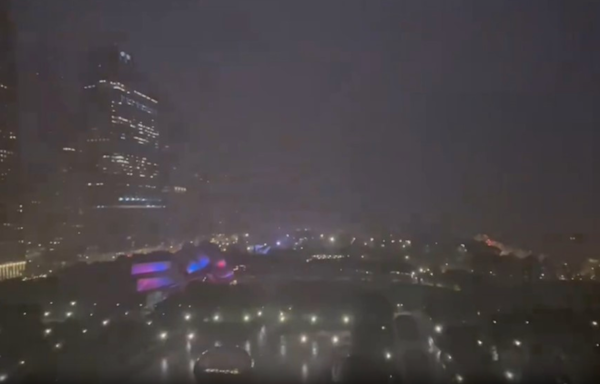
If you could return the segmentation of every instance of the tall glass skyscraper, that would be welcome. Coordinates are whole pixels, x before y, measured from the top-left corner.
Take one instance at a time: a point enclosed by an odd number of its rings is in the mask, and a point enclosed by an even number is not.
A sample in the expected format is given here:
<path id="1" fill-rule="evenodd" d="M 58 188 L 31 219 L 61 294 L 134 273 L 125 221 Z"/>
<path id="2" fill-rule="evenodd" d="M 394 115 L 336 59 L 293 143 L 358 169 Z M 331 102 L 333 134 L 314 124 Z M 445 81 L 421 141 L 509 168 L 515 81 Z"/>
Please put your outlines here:
<path id="1" fill-rule="evenodd" d="M 159 102 L 148 89 L 148 84 L 140 74 L 131 55 L 114 45 L 94 51 L 91 55 L 84 90 L 84 122 L 85 130 L 81 145 L 86 188 L 85 201 L 87 212 L 86 229 L 93 238 L 100 242 L 99 247 L 107 249 L 122 249 L 126 247 L 137 247 L 152 243 L 158 238 L 158 221 L 164 207 L 159 176 L 161 156 L 158 123 Z"/>

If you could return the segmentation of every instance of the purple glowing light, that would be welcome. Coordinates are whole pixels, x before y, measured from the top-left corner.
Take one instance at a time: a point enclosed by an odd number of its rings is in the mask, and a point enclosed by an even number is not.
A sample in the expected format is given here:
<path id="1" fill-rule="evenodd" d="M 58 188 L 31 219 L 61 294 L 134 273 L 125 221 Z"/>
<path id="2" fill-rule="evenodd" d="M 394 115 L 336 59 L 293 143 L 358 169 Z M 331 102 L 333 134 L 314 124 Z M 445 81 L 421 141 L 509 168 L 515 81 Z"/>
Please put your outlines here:
<path id="1" fill-rule="evenodd" d="M 158 277 L 156 278 L 143 278 L 137 280 L 137 291 L 142 292 L 156 289 L 168 286 L 175 284 L 172 279 L 167 277 Z"/>
<path id="2" fill-rule="evenodd" d="M 166 271 L 171 268 L 171 262 L 154 262 L 150 263 L 133 264 L 131 270 L 131 274 L 134 275 L 153 273 Z"/>
<path id="3" fill-rule="evenodd" d="M 225 268 L 226 266 L 227 265 L 225 260 L 219 260 L 216 264 L 217 267 L 220 268 Z"/>

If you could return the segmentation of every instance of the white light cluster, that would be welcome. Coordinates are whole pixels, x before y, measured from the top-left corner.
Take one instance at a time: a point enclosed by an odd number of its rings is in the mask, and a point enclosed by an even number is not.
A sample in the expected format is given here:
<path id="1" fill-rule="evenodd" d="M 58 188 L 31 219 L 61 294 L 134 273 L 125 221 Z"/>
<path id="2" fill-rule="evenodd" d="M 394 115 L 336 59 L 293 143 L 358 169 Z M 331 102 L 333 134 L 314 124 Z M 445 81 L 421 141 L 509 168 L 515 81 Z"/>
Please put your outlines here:
<path id="1" fill-rule="evenodd" d="M 230 374 L 239 374 L 239 370 L 235 369 L 230 370 L 228 369 L 221 369 L 211 368 L 207 368 L 203 371 L 206 373 L 211 373 Z"/>

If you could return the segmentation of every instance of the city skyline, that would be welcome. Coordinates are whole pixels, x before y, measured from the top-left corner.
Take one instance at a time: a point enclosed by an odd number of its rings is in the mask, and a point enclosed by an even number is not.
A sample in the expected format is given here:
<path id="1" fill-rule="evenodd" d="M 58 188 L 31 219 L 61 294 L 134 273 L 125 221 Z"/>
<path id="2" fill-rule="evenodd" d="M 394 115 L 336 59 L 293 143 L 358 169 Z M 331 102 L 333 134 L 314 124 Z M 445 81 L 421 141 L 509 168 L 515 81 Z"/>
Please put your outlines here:
<path id="1" fill-rule="evenodd" d="M 144 19 L 136 20 L 137 5 L 87 1 L 85 5 L 59 2 L 21 10 L 20 41 L 33 44 L 41 32 L 58 37 L 56 48 L 70 58 L 109 36 L 127 36 L 123 43 L 175 105 L 187 132 L 186 139 L 194 148 L 183 161 L 208 174 L 255 175 L 254 186 L 240 185 L 238 194 L 277 197 L 255 204 L 265 210 L 301 210 L 311 206 L 335 214 L 341 222 L 381 222 L 393 225 L 405 223 L 414 213 L 438 222 L 448 217 L 463 232 L 491 232 L 535 245 L 548 233 L 584 232 L 596 236 L 598 206 L 593 171 L 597 116 L 592 112 L 599 93 L 591 84 L 598 75 L 593 63 L 599 58 L 592 48 L 599 35 L 589 20 L 595 6 L 588 3 L 564 5 L 563 23 L 556 24 L 558 4 L 543 9 L 527 4 L 502 4 L 471 7 L 477 17 L 467 18 L 461 10 L 469 8 L 469 1 L 454 9 L 445 8 L 445 23 L 436 23 L 437 13 L 424 6 L 407 3 L 365 6 L 347 5 L 341 13 L 334 4 L 296 4 L 290 7 L 234 2 L 223 5 L 216 2 L 145 3 Z M 498 44 L 476 37 L 475 29 L 483 28 L 482 36 L 501 36 L 513 48 L 511 55 Z M 494 21 L 497 12 L 513 23 Z M 36 23 L 41 14 L 57 15 Z M 570 44 L 567 36 L 574 36 L 579 44 Z M 283 24 L 283 32 L 272 33 Z"/>

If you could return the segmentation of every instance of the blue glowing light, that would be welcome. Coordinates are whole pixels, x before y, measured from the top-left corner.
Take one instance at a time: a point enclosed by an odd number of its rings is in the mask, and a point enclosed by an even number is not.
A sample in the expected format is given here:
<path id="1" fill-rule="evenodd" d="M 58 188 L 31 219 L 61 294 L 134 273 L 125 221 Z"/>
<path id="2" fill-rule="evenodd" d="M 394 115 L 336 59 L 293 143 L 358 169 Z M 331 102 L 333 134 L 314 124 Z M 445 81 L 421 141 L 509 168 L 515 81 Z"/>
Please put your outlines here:
<path id="1" fill-rule="evenodd" d="M 193 274 L 191 273 L 197 272 L 205 268 L 209 265 L 210 261 L 209 257 L 203 256 L 193 261 L 187 266 L 186 270 L 188 274 Z"/>

